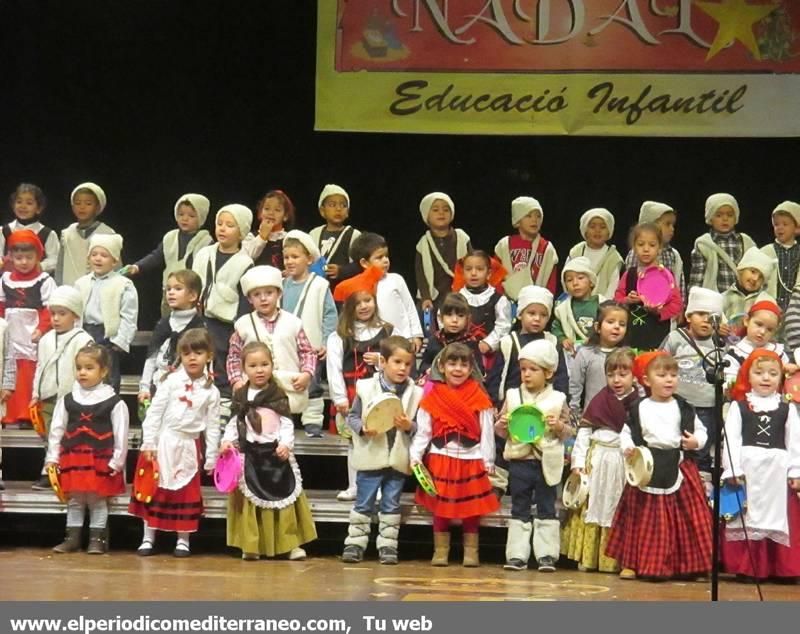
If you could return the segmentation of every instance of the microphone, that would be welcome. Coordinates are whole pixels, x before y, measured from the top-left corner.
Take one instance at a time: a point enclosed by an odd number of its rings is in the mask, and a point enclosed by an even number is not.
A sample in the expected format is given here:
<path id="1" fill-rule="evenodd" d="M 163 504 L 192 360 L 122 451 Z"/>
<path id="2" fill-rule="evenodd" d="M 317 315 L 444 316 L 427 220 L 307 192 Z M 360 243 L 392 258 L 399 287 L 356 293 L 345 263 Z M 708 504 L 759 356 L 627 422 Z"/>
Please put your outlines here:
<path id="1" fill-rule="evenodd" d="M 712 328 L 715 334 L 718 334 L 721 324 L 721 315 L 717 313 L 711 313 L 710 318 Z"/>

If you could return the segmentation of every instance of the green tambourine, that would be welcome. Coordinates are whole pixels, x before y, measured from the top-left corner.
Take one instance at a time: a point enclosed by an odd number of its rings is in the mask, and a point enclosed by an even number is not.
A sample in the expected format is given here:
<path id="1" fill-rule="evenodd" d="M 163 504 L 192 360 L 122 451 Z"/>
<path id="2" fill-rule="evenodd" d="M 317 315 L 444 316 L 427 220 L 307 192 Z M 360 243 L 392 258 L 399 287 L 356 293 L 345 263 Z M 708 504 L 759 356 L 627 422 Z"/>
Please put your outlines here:
<path id="1" fill-rule="evenodd" d="M 412 467 L 412 472 L 423 491 L 432 496 L 436 496 L 438 492 L 429 471 L 421 462 Z"/>

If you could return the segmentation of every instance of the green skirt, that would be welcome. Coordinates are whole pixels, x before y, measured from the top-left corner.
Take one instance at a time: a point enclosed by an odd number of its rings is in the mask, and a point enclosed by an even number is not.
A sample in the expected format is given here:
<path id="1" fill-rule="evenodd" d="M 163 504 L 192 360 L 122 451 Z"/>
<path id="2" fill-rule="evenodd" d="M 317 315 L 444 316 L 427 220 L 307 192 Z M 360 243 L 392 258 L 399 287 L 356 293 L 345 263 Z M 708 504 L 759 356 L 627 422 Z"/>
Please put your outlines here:
<path id="1" fill-rule="evenodd" d="M 317 538 L 315 525 L 305 493 L 301 493 L 293 504 L 282 509 L 270 509 L 257 507 L 244 497 L 238 489 L 229 495 L 227 509 L 227 545 L 241 549 L 245 553 L 256 553 L 270 557 L 286 553 Z"/>

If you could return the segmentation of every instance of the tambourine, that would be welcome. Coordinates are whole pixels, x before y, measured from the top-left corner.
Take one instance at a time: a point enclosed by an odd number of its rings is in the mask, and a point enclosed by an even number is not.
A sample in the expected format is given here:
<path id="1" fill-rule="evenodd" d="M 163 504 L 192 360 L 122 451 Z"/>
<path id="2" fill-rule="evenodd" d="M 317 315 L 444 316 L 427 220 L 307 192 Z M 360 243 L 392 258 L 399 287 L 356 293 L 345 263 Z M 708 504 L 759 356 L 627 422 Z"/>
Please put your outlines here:
<path id="1" fill-rule="evenodd" d="M 508 418 L 508 428 L 510 436 L 515 442 L 522 443 L 534 443 L 543 437 L 546 430 L 546 425 L 544 421 L 544 415 L 536 406 L 528 404 L 524 404 L 519 406 L 510 412 Z"/>
<path id="2" fill-rule="evenodd" d="M 243 472 L 244 465 L 243 461 L 245 457 L 235 448 L 231 448 L 220 456 L 217 460 L 215 467 L 213 476 L 215 487 L 220 493 L 230 493 L 236 489 Z"/>
<path id="3" fill-rule="evenodd" d="M 589 490 L 589 476 L 584 473 L 571 473 L 564 484 L 562 496 L 562 501 L 565 508 L 572 510 L 580 508 L 587 501 Z"/>
<path id="4" fill-rule="evenodd" d="M 146 460 L 143 453 L 138 457 L 133 484 L 133 496 L 136 501 L 148 504 L 152 501 L 158 487 L 159 473 L 159 466 L 156 460 Z"/>
<path id="5" fill-rule="evenodd" d="M 730 522 L 737 518 L 747 508 L 747 496 L 744 484 L 732 485 L 726 482 L 720 489 L 720 515 L 726 522 Z"/>
<path id="6" fill-rule="evenodd" d="M 800 403 L 800 372 L 797 372 L 786 378 L 783 386 L 784 398 L 789 402 Z"/>
<path id="7" fill-rule="evenodd" d="M 416 479 L 420 487 L 426 493 L 432 496 L 436 496 L 438 492 L 432 477 L 428 470 L 421 462 L 412 467 L 412 472 Z"/>
<path id="8" fill-rule="evenodd" d="M 37 402 L 37 404 L 29 407 L 29 415 L 31 422 L 33 428 L 40 437 L 45 438 L 47 434 L 46 424 L 42 414 L 41 404 Z"/>
<path id="9" fill-rule="evenodd" d="M 625 459 L 625 475 L 627 483 L 631 486 L 636 487 L 644 487 L 648 485 L 652 477 L 654 466 L 652 454 L 648 448 L 643 446 L 634 447 L 633 455 Z"/>
<path id="10" fill-rule="evenodd" d="M 643 300 L 645 304 L 652 306 L 660 306 L 666 303 L 669 299 L 675 285 L 673 275 L 669 270 L 662 266 L 650 266 L 646 270 L 639 274 L 637 282 L 637 292 Z"/>
<path id="11" fill-rule="evenodd" d="M 381 394 L 372 400 L 365 406 L 362 417 L 365 430 L 383 433 L 395 428 L 394 420 L 396 416 L 401 416 L 404 412 L 401 400 L 396 395 L 386 392 Z"/>
<path id="12" fill-rule="evenodd" d="M 57 466 L 53 464 L 49 464 L 46 470 L 52 488 L 59 501 L 63 503 L 67 502 L 67 497 L 61 486 L 59 470 Z"/>

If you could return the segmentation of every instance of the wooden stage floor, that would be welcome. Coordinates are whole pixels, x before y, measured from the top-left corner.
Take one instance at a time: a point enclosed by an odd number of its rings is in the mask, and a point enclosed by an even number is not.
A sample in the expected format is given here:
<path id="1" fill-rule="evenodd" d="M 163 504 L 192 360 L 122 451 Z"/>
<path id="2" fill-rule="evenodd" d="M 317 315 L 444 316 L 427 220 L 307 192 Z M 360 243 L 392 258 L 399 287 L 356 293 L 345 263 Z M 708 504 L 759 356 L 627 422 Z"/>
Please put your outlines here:
<path id="1" fill-rule="evenodd" d="M 299 562 L 272 560 L 246 562 L 226 554 L 199 554 L 187 559 L 177 559 L 167 554 L 142 559 L 129 549 L 101 556 L 90 556 L 83 553 L 57 555 L 45 547 L 0 547 L 0 600 L 311 600 L 334 601 L 368 600 L 391 601 L 476 601 L 603 600 L 708 601 L 710 594 L 709 583 L 671 581 L 658 583 L 620 580 L 616 575 L 560 570 L 552 575 L 535 572 L 506 572 L 497 563 L 487 563 L 476 569 L 466 569 L 453 563 L 447 568 L 433 568 L 424 560 L 403 561 L 397 566 L 381 566 L 374 560 L 355 565 L 345 565 L 333 556 L 315 557 Z M 721 600 L 757 600 L 756 587 L 738 583 L 727 577 L 720 585 Z M 766 600 L 800 600 L 800 586 L 765 584 L 763 590 Z"/>

